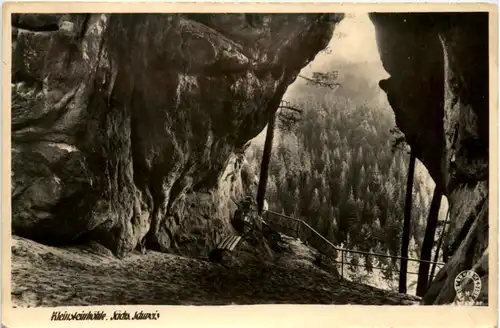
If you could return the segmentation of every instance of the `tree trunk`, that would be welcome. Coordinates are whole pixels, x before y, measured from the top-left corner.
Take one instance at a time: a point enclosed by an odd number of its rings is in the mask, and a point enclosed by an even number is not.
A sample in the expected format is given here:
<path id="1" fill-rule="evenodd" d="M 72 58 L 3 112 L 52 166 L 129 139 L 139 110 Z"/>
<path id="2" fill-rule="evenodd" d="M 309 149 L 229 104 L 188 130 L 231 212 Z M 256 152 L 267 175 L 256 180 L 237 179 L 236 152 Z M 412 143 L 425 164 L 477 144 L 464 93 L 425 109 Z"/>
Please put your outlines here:
<path id="1" fill-rule="evenodd" d="M 448 218 L 449 216 L 449 208 L 444 222 L 443 227 L 439 241 L 437 246 L 436 249 L 434 260 L 434 262 L 438 262 L 439 257 L 439 253 L 442 243 L 444 235 L 446 231 Z M 429 287 L 433 280 L 436 267 L 436 263 L 433 263 L 429 279 L 428 286 Z M 444 260 L 443 258 L 444 262 L 446 262 L 445 258 Z"/>
<path id="2" fill-rule="evenodd" d="M 429 261 L 431 260 L 431 255 L 434 242 L 436 229 L 438 220 L 439 209 L 441 204 L 442 192 L 440 188 L 436 185 L 431 203 L 427 223 L 426 230 L 421 250 L 420 260 Z M 429 262 L 420 262 L 418 276 L 417 290 L 416 294 L 421 297 L 425 294 L 427 290 L 430 265 Z"/>
<path id="3" fill-rule="evenodd" d="M 257 196 L 258 211 L 260 215 L 263 210 L 266 189 L 267 185 L 269 165 L 272 151 L 273 140 L 274 136 L 274 132 L 276 117 L 274 113 L 270 118 L 267 128 L 266 136 L 262 158 L 260 174 Z"/>
<path id="4" fill-rule="evenodd" d="M 405 206 L 404 215 L 403 230 L 401 248 L 401 262 L 399 282 L 399 293 L 407 293 L 407 272 L 408 260 L 407 262 L 410 234 L 410 223 L 411 219 L 412 199 L 413 181 L 414 175 L 415 163 L 416 159 L 413 151 L 412 150 L 410 157 L 409 169 L 407 181 L 407 185 Z"/>

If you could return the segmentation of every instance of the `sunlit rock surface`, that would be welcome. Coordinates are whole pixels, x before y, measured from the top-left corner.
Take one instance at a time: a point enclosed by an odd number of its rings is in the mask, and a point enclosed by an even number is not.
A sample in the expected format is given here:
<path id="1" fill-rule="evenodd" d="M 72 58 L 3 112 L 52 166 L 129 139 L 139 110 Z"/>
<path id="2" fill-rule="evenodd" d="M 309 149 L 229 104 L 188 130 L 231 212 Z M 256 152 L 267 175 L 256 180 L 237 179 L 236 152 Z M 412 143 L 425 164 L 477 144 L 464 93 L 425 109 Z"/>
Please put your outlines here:
<path id="1" fill-rule="evenodd" d="M 287 87 L 306 64 L 328 44 L 336 24 L 344 16 L 335 14 L 280 15 L 226 14 L 178 14 L 164 15 L 90 14 L 55 15 L 24 14 L 13 15 L 12 132 L 12 227 L 15 234 L 55 246 L 90 240 L 101 242 L 121 258 L 139 245 L 158 250 L 181 249 L 195 239 L 199 249 L 191 251 L 204 251 L 230 230 L 229 220 L 235 208 L 233 203 L 246 192 L 240 173 L 242 146 L 263 129 L 270 115 L 274 113 Z"/>

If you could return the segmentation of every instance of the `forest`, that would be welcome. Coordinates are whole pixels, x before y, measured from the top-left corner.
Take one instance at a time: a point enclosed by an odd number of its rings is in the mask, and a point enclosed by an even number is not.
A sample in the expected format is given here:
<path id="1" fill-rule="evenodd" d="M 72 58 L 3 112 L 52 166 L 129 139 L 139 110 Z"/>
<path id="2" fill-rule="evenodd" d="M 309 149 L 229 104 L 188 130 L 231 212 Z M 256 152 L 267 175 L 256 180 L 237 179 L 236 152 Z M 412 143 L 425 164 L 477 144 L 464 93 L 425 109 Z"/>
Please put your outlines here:
<path id="1" fill-rule="evenodd" d="M 290 114 L 277 117 L 265 196 L 270 210 L 304 220 L 336 246 L 354 250 L 387 254 L 396 256 L 400 254 L 407 179 L 409 166 L 409 147 L 402 143 L 395 143 L 402 133 L 395 127 L 394 115 L 377 84 L 365 75 L 371 70 L 370 63 L 344 64 L 336 77 L 341 85 L 333 90 L 310 82 L 304 79 L 286 94 L 286 104 L 302 111 L 292 113 L 295 117 L 293 125 L 282 118 L 289 118 Z M 417 161 L 414 178 L 410 232 L 409 257 L 419 259 L 434 185 L 423 165 Z M 396 259 L 378 258 L 362 254 L 349 254 L 347 258 L 349 279 L 372 284 L 383 285 L 390 289 L 396 289 L 400 262 Z M 266 130 L 252 141 L 246 153 L 248 164 L 255 173 L 259 174 Z M 433 249 L 434 254 L 446 214 L 446 210 L 442 204 Z M 409 290 L 415 286 L 417 275 L 408 275 Z M 408 272 L 418 272 L 418 264 L 409 262 Z M 300 239 L 306 240 L 311 237 L 303 234 Z"/>

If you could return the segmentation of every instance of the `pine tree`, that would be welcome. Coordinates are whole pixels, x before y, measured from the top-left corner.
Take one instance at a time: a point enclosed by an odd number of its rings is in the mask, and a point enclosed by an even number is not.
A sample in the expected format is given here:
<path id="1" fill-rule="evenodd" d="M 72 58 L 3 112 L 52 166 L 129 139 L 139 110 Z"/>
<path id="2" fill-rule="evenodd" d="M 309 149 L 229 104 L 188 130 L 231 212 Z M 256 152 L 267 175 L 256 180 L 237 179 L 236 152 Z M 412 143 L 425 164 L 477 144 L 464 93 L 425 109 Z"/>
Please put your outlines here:
<path id="1" fill-rule="evenodd" d="M 404 258 L 408 258 L 408 253 L 410 234 L 410 222 L 411 218 L 413 186 L 415 163 L 416 158 L 414 152 L 411 152 L 410 157 L 410 161 L 408 173 L 407 184 L 405 207 L 403 227 L 403 232 L 401 246 L 401 262 L 399 284 L 399 293 L 406 293 L 407 289 L 407 271 L 408 261 Z"/>
<path id="2" fill-rule="evenodd" d="M 440 205 L 441 204 L 442 192 L 439 186 L 436 185 L 429 212 L 424 240 L 422 246 L 420 259 L 426 261 L 431 261 L 431 256 L 432 248 L 434 243 Z M 428 262 L 421 262 L 419 268 L 418 274 L 417 295 L 422 297 L 427 292 L 430 263 Z"/>

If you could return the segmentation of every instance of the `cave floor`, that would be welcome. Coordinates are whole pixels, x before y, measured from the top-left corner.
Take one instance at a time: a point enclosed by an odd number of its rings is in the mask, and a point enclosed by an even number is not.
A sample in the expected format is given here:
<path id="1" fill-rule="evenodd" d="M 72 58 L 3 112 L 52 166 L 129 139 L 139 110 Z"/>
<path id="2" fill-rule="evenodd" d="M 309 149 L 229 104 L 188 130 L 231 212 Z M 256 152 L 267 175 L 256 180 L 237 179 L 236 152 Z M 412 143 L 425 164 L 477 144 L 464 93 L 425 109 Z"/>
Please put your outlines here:
<path id="1" fill-rule="evenodd" d="M 150 251 L 145 254 L 134 253 L 120 261 L 104 251 L 100 252 L 82 248 L 58 248 L 42 245 L 32 241 L 14 236 L 12 240 L 12 301 L 14 307 L 38 307 L 101 305 L 214 305 L 237 304 L 324 304 L 409 305 L 418 303 L 418 298 L 386 291 L 365 285 L 339 279 L 307 262 L 296 258 L 285 257 L 274 263 L 245 264 L 226 267 L 203 260 Z"/>

